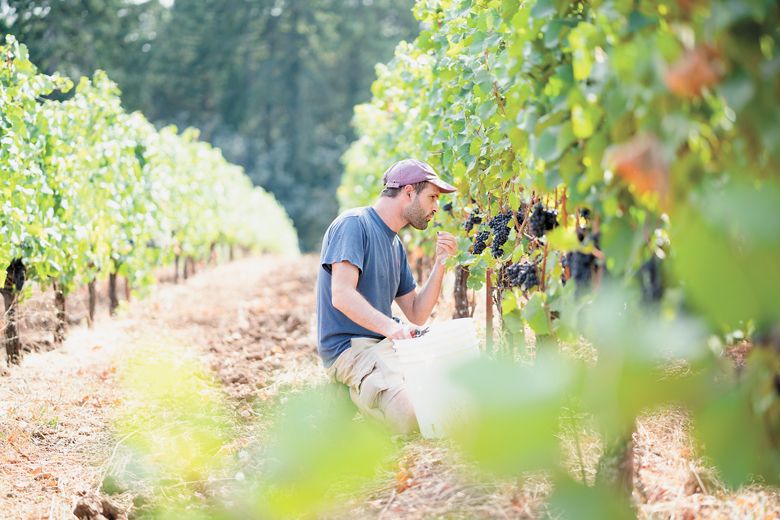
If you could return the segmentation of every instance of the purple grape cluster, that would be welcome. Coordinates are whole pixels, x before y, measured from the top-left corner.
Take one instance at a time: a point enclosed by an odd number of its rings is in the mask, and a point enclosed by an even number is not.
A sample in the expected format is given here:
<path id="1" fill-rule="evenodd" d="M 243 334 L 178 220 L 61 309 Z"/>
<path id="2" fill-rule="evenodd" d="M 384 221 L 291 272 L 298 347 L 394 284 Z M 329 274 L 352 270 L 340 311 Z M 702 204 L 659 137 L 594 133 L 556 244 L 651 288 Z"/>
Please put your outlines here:
<path id="1" fill-rule="evenodd" d="M 517 222 L 521 224 L 524 220 L 526 216 L 528 205 L 525 203 L 521 203 L 516 212 L 516 214 Z"/>
<path id="2" fill-rule="evenodd" d="M 490 220 L 488 224 L 492 231 L 494 236 L 491 251 L 493 258 L 500 258 L 504 253 L 502 247 L 508 239 L 510 232 L 509 224 L 514 217 L 514 214 L 511 210 L 497 215 Z"/>
<path id="3" fill-rule="evenodd" d="M 475 213 L 470 213 L 468 220 L 464 224 L 464 229 L 468 234 L 474 226 L 474 225 L 478 224 L 482 222 L 481 216 Z"/>
<path id="4" fill-rule="evenodd" d="M 558 214 L 556 210 L 547 210 L 541 203 L 537 203 L 534 207 L 530 217 L 530 226 L 531 232 L 534 236 L 539 237 L 543 236 L 546 232 L 551 230 L 558 226 L 557 217 Z"/>
<path id="5" fill-rule="evenodd" d="M 539 285 L 539 280 L 535 264 L 528 263 L 518 264 L 509 265 L 506 270 L 506 273 L 510 286 L 515 287 L 520 287 L 524 290 L 528 290 Z"/>
<path id="6" fill-rule="evenodd" d="M 572 252 L 566 255 L 565 261 L 569 268 L 571 277 L 579 287 L 589 287 L 596 267 L 596 258 L 592 253 Z"/>
<path id="7" fill-rule="evenodd" d="M 472 250 L 473 255 L 480 255 L 486 248 L 486 242 L 490 235 L 490 232 L 487 230 L 482 230 L 477 233 L 474 240 Z"/>

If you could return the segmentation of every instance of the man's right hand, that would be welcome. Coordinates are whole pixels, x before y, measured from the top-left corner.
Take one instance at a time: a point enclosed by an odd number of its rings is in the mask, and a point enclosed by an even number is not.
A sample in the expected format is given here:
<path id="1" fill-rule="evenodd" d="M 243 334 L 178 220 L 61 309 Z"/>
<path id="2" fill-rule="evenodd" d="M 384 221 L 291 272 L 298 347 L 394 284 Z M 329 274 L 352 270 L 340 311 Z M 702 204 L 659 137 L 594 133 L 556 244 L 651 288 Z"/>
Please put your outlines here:
<path id="1" fill-rule="evenodd" d="M 413 330 L 408 324 L 398 323 L 394 321 L 392 327 L 388 331 L 386 337 L 390 339 L 409 339 L 413 338 L 412 332 Z"/>

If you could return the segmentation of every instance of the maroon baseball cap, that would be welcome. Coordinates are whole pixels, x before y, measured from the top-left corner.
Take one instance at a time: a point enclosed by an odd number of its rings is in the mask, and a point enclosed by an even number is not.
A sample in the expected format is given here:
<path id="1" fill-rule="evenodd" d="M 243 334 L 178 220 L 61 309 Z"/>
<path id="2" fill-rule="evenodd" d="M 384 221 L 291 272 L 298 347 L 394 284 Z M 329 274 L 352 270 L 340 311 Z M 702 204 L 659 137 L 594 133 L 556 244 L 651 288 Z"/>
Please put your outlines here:
<path id="1" fill-rule="evenodd" d="M 384 172 L 383 179 L 384 185 L 389 188 L 399 188 L 406 185 L 427 181 L 438 187 L 442 192 L 449 193 L 455 192 L 456 188 L 440 179 L 436 173 L 430 165 L 421 161 L 414 159 L 405 159 L 395 163 Z"/>

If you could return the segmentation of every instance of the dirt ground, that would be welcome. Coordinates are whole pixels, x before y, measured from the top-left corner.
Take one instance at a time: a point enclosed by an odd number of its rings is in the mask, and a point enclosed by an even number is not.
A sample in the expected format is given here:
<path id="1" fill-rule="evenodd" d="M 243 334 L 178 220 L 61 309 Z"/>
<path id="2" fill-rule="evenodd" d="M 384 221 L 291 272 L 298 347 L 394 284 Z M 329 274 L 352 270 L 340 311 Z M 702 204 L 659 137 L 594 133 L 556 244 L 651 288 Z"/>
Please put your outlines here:
<path id="1" fill-rule="evenodd" d="M 269 256 L 238 261 L 202 270 L 181 285 L 161 284 L 150 297 L 126 303 L 117 318 L 99 318 L 93 329 L 74 324 L 64 345 L 53 350 L 26 354 L 21 366 L 9 368 L 0 379 L 0 519 L 132 518 L 140 502 L 129 493 L 109 497 L 102 488 L 107 473 L 121 455 L 123 441 L 111 428 L 125 397 L 117 380 L 117 365 L 149 338 L 159 337 L 183 345 L 213 373 L 237 417 L 254 420 L 257 400 L 272 399 L 283 390 L 302 388 L 326 380 L 316 353 L 314 332 L 316 257 L 289 259 Z M 474 470 L 460 460 L 447 443 L 414 438 L 403 442 L 398 462 L 379 474 L 360 496 L 347 499 L 338 518 L 537 518 L 546 515 L 545 502 L 551 487 L 543 475 L 530 475 L 516 482 L 474 478 Z M 639 518 L 780 518 L 780 499 L 774 490 L 752 486 L 737 493 L 725 493 L 710 470 L 696 456 L 684 411 L 668 410 L 640 418 L 635 436 L 635 503 Z M 596 438 L 584 441 L 580 466 L 572 472 L 592 476 L 601 449 Z M 445 300 L 438 310 L 437 319 L 447 319 L 452 305 Z M 28 334 L 45 327 L 45 318 L 28 323 Z M 38 330 L 37 343 L 47 346 L 44 331 Z M 241 431 L 246 438 L 257 433 L 248 426 Z"/>

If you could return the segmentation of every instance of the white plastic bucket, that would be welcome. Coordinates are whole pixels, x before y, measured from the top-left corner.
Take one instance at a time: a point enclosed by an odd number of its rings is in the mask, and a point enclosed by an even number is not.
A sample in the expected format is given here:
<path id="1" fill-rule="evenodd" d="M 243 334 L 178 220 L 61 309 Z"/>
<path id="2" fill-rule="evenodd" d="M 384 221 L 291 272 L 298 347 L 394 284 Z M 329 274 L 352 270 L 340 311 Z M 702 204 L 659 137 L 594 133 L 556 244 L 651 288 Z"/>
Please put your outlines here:
<path id="1" fill-rule="evenodd" d="M 414 407 L 421 433 L 426 438 L 439 438 L 443 436 L 450 425 L 457 422 L 459 417 L 466 412 L 466 397 L 462 391 L 450 381 L 449 373 L 453 367 L 479 357 L 478 341 L 473 319 L 463 318 L 454 320 L 432 324 L 428 332 L 421 337 L 407 340 L 394 340 L 394 346 L 398 356 L 411 402 Z"/>

